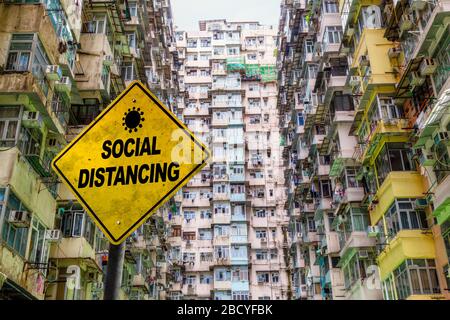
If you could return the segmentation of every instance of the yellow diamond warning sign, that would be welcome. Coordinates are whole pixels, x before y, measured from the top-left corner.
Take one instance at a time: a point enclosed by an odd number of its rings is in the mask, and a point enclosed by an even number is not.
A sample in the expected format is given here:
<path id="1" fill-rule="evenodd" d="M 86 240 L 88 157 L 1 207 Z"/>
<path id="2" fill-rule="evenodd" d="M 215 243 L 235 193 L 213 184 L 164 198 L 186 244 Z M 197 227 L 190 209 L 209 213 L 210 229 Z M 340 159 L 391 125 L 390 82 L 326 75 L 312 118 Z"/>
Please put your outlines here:
<path id="1" fill-rule="evenodd" d="M 140 82 L 135 81 L 116 99 L 55 158 L 52 164 L 54 169 L 78 199 L 92 218 L 113 244 L 118 244 L 122 242 L 163 204 L 205 166 L 210 154 L 205 145 L 167 108 L 149 91 Z"/>

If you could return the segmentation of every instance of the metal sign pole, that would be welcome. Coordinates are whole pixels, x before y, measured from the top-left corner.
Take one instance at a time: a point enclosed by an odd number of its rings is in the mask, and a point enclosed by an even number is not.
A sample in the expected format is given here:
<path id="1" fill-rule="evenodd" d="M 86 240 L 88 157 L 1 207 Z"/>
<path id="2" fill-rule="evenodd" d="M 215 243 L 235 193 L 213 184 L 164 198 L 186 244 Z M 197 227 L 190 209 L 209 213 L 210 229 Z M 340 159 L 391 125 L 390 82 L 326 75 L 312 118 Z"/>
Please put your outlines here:
<path id="1" fill-rule="evenodd" d="M 121 244 L 117 245 L 110 243 L 109 246 L 109 251 L 107 267 L 107 272 L 105 281 L 104 294 L 104 300 L 119 300 L 119 292 L 121 285 L 123 268 L 125 248 L 126 241 L 123 241 Z"/>

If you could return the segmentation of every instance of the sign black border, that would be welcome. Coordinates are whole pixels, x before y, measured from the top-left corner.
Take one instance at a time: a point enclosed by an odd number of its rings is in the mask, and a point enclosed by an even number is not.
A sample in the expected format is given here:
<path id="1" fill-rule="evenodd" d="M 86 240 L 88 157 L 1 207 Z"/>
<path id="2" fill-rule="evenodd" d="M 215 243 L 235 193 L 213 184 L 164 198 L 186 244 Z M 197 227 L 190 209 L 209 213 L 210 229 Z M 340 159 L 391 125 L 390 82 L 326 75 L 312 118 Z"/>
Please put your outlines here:
<path id="1" fill-rule="evenodd" d="M 76 138 L 67 149 L 57 156 L 53 162 L 53 166 L 64 179 L 82 202 L 89 210 L 96 220 L 115 242 L 119 242 L 123 241 L 122 239 L 144 219 L 148 217 L 151 213 L 157 207 L 176 189 L 189 177 L 202 166 L 206 163 L 210 156 L 209 152 L 194 138 L 193 134 L 188 131 L 182 126 L 180 124 L 179 120 L 176 120 L 168 110 L 156 99 L 148 93 L 147 89 L 142 86 L 139 82 L 134 82 L 120 97 L 120 98 L 111 105 L 97 118 L 90 125 L 82 134 L 76 137 Z M 207 156 L 203 161 L 199 164 L 177 184 L 169 191 L 154 205 L 144 214 L 125 232 L 118 238 L 114 237 L 83 198 L 78 192 L 56 164 L 80 139 L 96 125 L 109 111 L 113 109 L 116 104 L 120 102 L 125 95 L 135 86 L 139 86 L 142 91 L 182 130 L 189 136 L 194 143 L 198 145 Z"/>

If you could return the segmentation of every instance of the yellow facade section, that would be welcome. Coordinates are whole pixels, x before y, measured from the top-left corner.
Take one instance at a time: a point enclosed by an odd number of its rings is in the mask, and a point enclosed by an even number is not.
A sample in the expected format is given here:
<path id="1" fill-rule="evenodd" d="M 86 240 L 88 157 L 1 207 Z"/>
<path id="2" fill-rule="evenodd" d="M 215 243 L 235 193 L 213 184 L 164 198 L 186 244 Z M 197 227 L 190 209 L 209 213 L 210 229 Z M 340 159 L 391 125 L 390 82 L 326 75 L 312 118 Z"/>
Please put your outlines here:
<path id="1" fill-rule="evenodd" d="M 396 79 L 388 54 L 388 50 L 394 46 L 393 42 L 387 40 L 384 36 L 385 29 L 364 29 L 358 44 L 355 50 L 353 62 L 350 68 L 358 68 L 360 56 L 367 55 L 372 73 L 368 82 L 368 84 L 396 84 Z"/>
<path id="2" fill-rule="evenodd" d="M 379 267 L 381 281 L 384 281 L 388 276 L 394 270 L 406 259 L 435 259 L 435 246 L 432 233 L 426 233 L 421 230 L 402 230 L 397 233 L 395 238 L 385 247 L 382 253 L 378 256 L 377 260 Z"/>
<path id="3" fill-rule="evenodd" d="M 414 198 L 423 197 L 425 192 L 422 181 L 422 177 L 418 172 L 408 171 L 401 172 L 397 171 L 392 171 L 387 177 L 376 193 L 375 198 L 379 202 L 370 211 L 370 220 L 372 226 L 378 223 L 379 219 L 384 215 L 393 202 L 395 198 Z"/>
<path id="4" fill-rule="evenodd" d="M 409 296 L 406 300 L 442 300 L 446 298 L 443 295 L 439 294 L 434 294 L 432 295 L 413 295 Z"/>

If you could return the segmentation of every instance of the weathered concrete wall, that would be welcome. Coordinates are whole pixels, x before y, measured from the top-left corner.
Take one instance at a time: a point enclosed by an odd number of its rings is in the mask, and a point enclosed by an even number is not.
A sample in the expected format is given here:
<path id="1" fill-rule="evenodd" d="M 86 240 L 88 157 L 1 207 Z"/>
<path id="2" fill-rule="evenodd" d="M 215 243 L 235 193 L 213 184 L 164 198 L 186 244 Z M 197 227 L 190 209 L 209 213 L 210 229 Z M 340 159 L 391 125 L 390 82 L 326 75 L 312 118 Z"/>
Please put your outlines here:
<path id="1" fill-rule="evenodd" d="M 7 33 L 24 32 L 39 33 L 39 37 L 52 63 L 58 61 L 60 53 L 58 51 L 58 40 L 50 20 L 46 13 L 44 5 L 16 5 L 0 4 L 0 21 L 3 21 L 0 25 L 0 41 L 7 40 L 7 36 L 3 35 Z M 0 42 L 1 45 L 4 42 Z"/>

